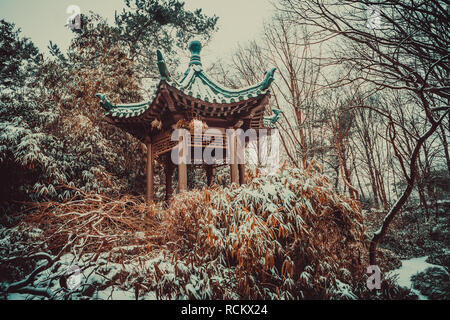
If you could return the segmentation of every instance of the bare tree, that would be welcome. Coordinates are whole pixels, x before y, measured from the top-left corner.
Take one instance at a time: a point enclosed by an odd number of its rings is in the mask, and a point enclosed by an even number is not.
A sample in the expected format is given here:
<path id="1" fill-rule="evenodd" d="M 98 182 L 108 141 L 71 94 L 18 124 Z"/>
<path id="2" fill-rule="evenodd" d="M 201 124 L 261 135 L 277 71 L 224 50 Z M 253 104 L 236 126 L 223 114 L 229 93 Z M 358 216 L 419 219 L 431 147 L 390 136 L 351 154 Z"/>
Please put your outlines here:
<path id="1" fill-rule="evenodd" d="M 245 84 L 249 85 L 259 81 L 263 72 L 270 66 L 275 66 L 277 70 L 277 81 L 273 83 L 272 102 L 273 107 L 284 111 L 282 120 L 279 124 L 281 142 L 290 161 L 296 166 L 306 167 L 316 151 L 320 153 L 321 143 L 313 132 L 317 130 L 317 123 L 328 120 L 320 112 L 317 100 L 320 88 L 318 83 L 321 69 L 320 60 L 314 61 L 313 56 L 320 56 L 320 46 L 313 48 L 302 29 L 290 23 L 289 19 L 284 15 L 276 15 L 271 22 L 265 25 L 263 38 L 259 44 L 255 40 L 245 47 L 240 47 L 234 57 L 233 62 L 238 75 Z"/>
<path id="2" fill-rule="evenodd" d="M 417 164 L 422 147 L 429 137 L 433 135 L 449 112 L 448 100 L 450 96 L 448 71 L 449 47 L 449 23 L 448 1 L 405 0 L 401 1 L 388 0 L 383 2 L 362 0 L 281 0 L 282 5 L 279 9 L 291 15 L 292 22 L 316 30 L 311 36 L 317 41 L 339 40 L 342 45 L 337 45 L 333 42 L 335 50 L 335 61 L 345 66 L 348 72 L 335 83 L 341 85 L 360 81 L 372 85 L 367 87 L 377 91 L 385 89 L 403 90 L 415 94 L 419 110 L 426 120 L 419 133 L 411 133 L 413 143 L 407 159 L 399 151 L 397 130 L 408 130 L 389 112 L 378 111 L 388 119 L 386 128 L 396 157 L 400 163 L 407 185 L 400 197 L 387 214 L 380 229 L 374 235 L 370 244 L 370 264 L 376 264 L 376 251 L 377 245 L 386 233 L 391 222 L 407 200 L 413 190 L 418 174 Z"/>

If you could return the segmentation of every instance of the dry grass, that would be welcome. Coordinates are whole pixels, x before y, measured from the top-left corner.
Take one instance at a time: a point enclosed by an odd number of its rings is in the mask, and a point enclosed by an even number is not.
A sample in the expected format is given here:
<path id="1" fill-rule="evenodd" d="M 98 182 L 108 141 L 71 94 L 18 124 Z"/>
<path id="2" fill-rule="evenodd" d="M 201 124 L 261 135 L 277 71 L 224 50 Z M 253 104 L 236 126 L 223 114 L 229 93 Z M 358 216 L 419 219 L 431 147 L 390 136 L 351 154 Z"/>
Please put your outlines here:
<path id="1" fill-rule="evenodd" d="M 151 216 L 156 207 L 145 204 L 141 198 L 128 195 L 115 199 L 103 195 L 82 193 L 81 195 L 63 203 L 53 202 L 34 204 L 34 213 L 27 217 L 26 222 L 43 230 L 49 249 L 54 253 L 62 249 L 69 242 L 73 242 L 73 247 L 78 247 L 81 254 L 95 250 L 102 251 L 107 251 L 119 246 L 140 244 L 138 240 L 133 235 L 139 232 L 143 233 L 155 227 L 156 221 L 145 218 Z"/>

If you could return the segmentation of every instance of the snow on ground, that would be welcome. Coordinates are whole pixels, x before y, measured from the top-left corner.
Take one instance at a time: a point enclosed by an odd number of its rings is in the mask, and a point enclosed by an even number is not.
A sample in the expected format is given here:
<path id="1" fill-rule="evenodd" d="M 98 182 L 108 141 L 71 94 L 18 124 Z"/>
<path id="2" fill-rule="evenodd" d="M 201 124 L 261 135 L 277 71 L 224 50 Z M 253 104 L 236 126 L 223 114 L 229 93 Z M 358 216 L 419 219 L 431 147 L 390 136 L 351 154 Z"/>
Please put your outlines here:
<path id="1" fill-rule="evenodd" d="M 96 299 L 105 300 L 135 300 L 135 292 L 132 290 L 125 291 L 125 290 L 116 289 L 112 287 L 110 287 L 102 291 L 97 292 L 93 297 Z M 145 295 L 138 298 L 141 300 L 156 300 L 156 295 L 154 292 L 150 292 Z"/>
<path id="2" fill-rule="evenodd" d="M 389 272 L 390 275 L 397 275 L 398 279 L 397 283 L 401 286 L 411 289 L 411 292 L 417 295 L 420 300 L 428 300 L 428 297 L 423 295 L 417 290 L 413 288 L 413 284 L 410 278 L 415 274 L 423 272 L 427 269 L 431 267 L 438 267 L 446 270 L 440 266 L 436 265 L 426 262 L 428 256 L 424 256 L 405 260 L 402 260 L 402 266 L 398 269 Z"/>
<path id="3" fill-rule="evenodd" d="M 107 300 L 135 300 L 135 295 L 134 291 L 131 290 L 127 291 L 121 290 L 117 290 L 113 287 L 109 287 L 104 290 L 97 292 L 93 297 L 94 299 Z"/>
<path id="4" fill-rule="evenodd" d="M 7 300 L 29 300 L 32 296 L 28 294 L 12 293 L 7 295 Z"/>

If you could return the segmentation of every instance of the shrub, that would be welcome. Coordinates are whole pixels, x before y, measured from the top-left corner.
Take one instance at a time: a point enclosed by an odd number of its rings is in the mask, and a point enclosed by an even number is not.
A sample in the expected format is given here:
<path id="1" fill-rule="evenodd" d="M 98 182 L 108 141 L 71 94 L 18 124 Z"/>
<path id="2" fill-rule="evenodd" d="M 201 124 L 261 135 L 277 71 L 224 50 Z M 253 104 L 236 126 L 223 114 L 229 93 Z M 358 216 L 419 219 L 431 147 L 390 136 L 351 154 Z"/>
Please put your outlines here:
<path id="1" fill-rule="evenodd" d="M 171 250 L 175 252 L 178 259 L 187 261 L 187 265 L 200 265 L 209 275 L 209 285 L 212 291 L 207 296 L 211 298 L 232 298 L 223 296 L 223 283 L 212 279 L 223 279 L 225 274 L 233 275 L 228 285 L 232 286 L 230 292 L 235 292 L 240 299 L 354 298 L 350 290 L 346 290 L 346 285 L 352 281 L 352 275 L 361 272 L 365 249 L 363 245 L 364 229 L 358 203 L 334 192 L 327 178 L 311 167 L 309 170 L 285 169 L 278 175 L 253 179 L 249 184 L 239 187 L 208 189 L 183 193 L 175 198 L 163 218 L 162 226 Z M 174 281 L 170 287 L 172 291 L 177 293 L 181 290 Z M 184 268 L 187 273 L 193 272 L 188 268 Z"/>

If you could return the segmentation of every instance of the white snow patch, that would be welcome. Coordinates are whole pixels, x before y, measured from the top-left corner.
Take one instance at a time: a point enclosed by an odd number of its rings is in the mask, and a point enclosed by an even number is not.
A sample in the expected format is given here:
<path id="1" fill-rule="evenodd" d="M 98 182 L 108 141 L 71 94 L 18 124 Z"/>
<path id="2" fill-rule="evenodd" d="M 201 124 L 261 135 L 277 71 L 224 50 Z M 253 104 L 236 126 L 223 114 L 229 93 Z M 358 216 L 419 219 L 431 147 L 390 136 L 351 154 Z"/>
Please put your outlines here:
<path id="1" fill-rule="evenodd" d="M 7 295 L 7 300 L 31 300 L 29 299 L 33 297 L 28 294 L 15 293 L 11 293 Z"/>
<path id="2" fill-rule="evenodd" d="M 143 296 L 142 300 L 157 300 L 157 297 L 155 292 L 153 291 L 152 291 L 148 293 Z"/>
<path id="3" fill-rule="evenodd" d="M 136 232 L 135 234 L 136 238 L 143 240 L 145 240 L 145 233 L 143 232 Z"/>
<path id="4" fill-rule="evenodd" d="M 341 296 L 349 299 L 356 300 L 357 298 L 357 296 L 353 294 L 353 293 L 350 286 L 348 284 L 344 283 L 337 279 L 336 280 L 336 284 L 338 288 L 338 289 L 341 293 Z"/>
<path id="5" fill-rule="evenodd" d="M 104 290 L 98 292 L 94 294 L 94 297 L 101 300 L 135 300 L 135 295 L 134 291 L 130 290 L 126 291 L 118 289 L 116 289 L 113 287 L 109 287 Z"/>
<path id="6" fill-rule="evenodd" d="M 432 264 L 426 262 L 428 256 L 424 256 L 405 260 L 402 260 L 402 266 L 398 269 L 389 272 L 390 275 L 397 275 L 398 277 L 397 284 L 403 287 L 406 287 L 419 297 L 419 300 L 428 300 L 428 297 L 424 296 L 418 290 L 414 289 L 412 284 L 411 277 L 419 273 L 423 272 L 427 269 L 431 267 L 436 267 L 444 269 L 441 266 Z"/>

